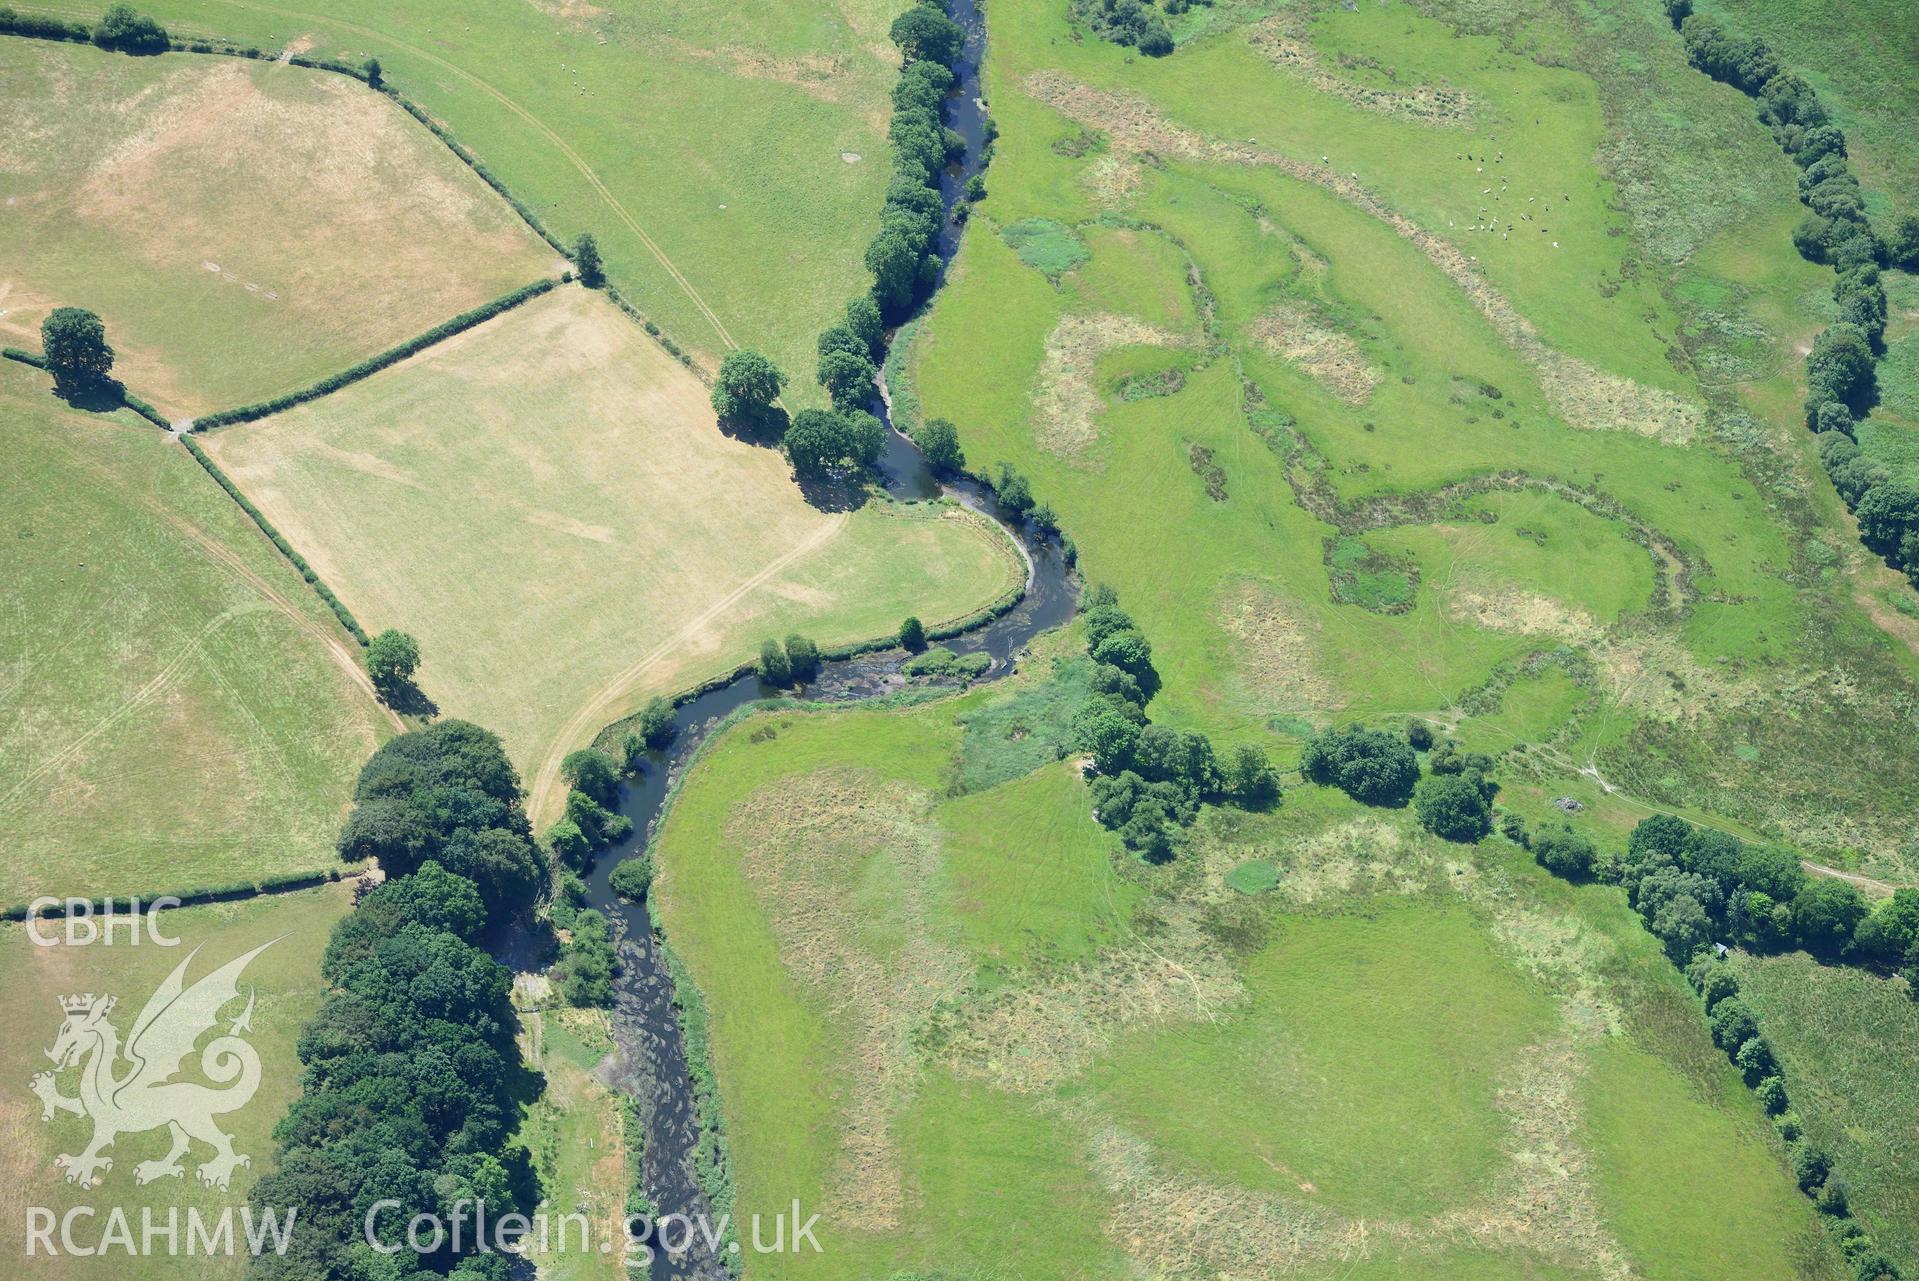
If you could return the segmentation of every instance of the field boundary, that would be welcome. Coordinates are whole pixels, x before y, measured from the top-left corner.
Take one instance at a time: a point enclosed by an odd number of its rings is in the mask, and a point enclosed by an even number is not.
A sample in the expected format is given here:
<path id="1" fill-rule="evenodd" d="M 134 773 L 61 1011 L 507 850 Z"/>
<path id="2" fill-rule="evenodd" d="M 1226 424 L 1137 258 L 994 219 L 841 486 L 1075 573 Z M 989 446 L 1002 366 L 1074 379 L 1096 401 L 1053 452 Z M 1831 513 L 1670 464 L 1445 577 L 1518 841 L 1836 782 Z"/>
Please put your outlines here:
<path id="1" fill-rule="evenodd" d="M 389 98 L 432 135 L 500 197 L 545 244 L 570 261 L 573 252 L 548 228 L 531 206 L 525 203 L 472 152 L 422 107 L 382 77 L 376 85 L 364 67 L 287 51 L 282 58 L 287 65 L 346 76 Z M 483 87 L 552 139 L 640 238 L 731 348 L 739 345 L 652 239 L 644 232 L 578 156 L 550 130 L 493 88 L 450 63 L 375 32 L 366 32 L 454 70 Z M 0 36 L 84 45 L 90 43 L 90 28 L 84 23 L 35 16 L 8 9 L 12 20 L 0 23 Z M 235 58 L 252 61 L 274 61 L 265 50 L 225 38 L 212 36 L 189 40 L 171 39 L 168 52 Z M 609 285 L 604 290 L 672 356 L 706 381 L 708 377 L 677 342 Z M 325 20 L 357 30 L 366 31 L 335 19 Z"/>
<path id="2" fill-rule="evenodd" d="M 342 625 L 364 649 L 371 640 L 358 620 L 310 565 L 277 530 L 268 519 L 237 487 L 194 440 L 182 433 L 179 438 L 190 454 L 240 507 L 267 538 L 286 558 L 328 606 Z"/>
<path id="3" fill-rule="evenodd" d="M 112 380 L 113 385 L 118 388 L 120 404 L 154 425 L 168 431 L 173 430 L 172 425 L 150 404 L 127 389 L 123 383 Z M 0 356 L 44 371 L 48 369 L 44 356 L 20 348 L 10 347 L 0 348 Z"/>
<path id="4" fill-rule="evenodd" d="M 366 867 L 348 869 L 334 867 L 315 871 L 288 873 L 249 881 L 140 895 L 101 895 L 72 900 L 62 898 L 32 913 L 32 903 L 17 903 L 0 911 L 0 922 L 23 922 L 31 916 L 38 919 L 72 918 L 106 914 L 147 915 L 156 910 L 159 899 L 174 898 L 180 907 L 239 901 L 300 891 L 340 882 L 350 874 L 361 874 Z M 74 910 L 81 901 L 87 905 L 85 913 Z"/>
<path id="5" fill-rule="evenodd" d="M 202 432 L 272 416 L 340 390 L 555 289 L 562 282 L 546 276 L 460 314 L 411 339 L 308 386 L 265 401 L 216 412 L 193 421 L 187 430 Z"/>

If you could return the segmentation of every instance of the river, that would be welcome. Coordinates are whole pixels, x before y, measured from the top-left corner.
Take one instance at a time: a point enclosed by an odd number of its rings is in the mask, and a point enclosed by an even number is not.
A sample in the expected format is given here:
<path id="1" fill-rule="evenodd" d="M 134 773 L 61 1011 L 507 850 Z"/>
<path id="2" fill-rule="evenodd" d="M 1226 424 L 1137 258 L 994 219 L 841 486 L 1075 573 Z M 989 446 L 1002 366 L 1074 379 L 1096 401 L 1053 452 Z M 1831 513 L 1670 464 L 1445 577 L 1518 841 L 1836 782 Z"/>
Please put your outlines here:
<path id="1" fill-rule="evenodd" d="M 649 842 L 672 781 L 713 726 L 746 703 L 790 692 L 769 689 L 749 675 L 694 699 L 677 709 L 675 739 L 666 750 L 650 754 L 643 772 L 623 787 L 620 809 L 635 825 L 632 839 L 603 853 L 587 879 L 590 905 L 607 916 L 619 948 L 621 965 L 612 1020 L 616 1050 L 600 1072 L 609 1084 L 636 1097 L 648 1122 L 642 1183 L 661 1215 L 712 1216 L 692 1161 L 700 1134 L 681 1031 L 673 1006 L 673 984 L 661 957 L 646 905 L 621 901 L 607 885 L 613 867 Z M 884 488 L 892 498 L 912 500 L 943 494 L 1000 520 L 1023 545 L 1028 563 L 1026 594 L 1012 610 L 944 644 L 961 653 L 985 651 L 992 659 L 985 681 L 1007 675 L 1034 636 L 1070 621 L 1077 598 L 1076 582 L 1056 539 L 1034 537 L 1022 522 L 999 509 L 989 490 L 971 481 L 941 484 L 908 438 L 894 428 L 882 397 L 871 406 L 888 426 L 888 448 L 880 466 Z M 949 13 L 967 33 L 947 111 L 948 124 L 968 143 L 966 153 L 942 178 L 942 193 L 949 215 L 937 248 L 944 264 L 950 264 L 964 228 L 949 216 L 980 165 L 987 123 L 978 79 L 984 40 L 984 24 L 974 0 L 949 0 Z M 907 683 L 898 671 L 906 656 L 897 650 L 827 664 L 799 696 L 840 701 L 883 695 Z M 656 1254 L 653 1281 L 719 1281 L 727 1272 L 696 1232 L 691 1249 L 682 1255 Z"/>

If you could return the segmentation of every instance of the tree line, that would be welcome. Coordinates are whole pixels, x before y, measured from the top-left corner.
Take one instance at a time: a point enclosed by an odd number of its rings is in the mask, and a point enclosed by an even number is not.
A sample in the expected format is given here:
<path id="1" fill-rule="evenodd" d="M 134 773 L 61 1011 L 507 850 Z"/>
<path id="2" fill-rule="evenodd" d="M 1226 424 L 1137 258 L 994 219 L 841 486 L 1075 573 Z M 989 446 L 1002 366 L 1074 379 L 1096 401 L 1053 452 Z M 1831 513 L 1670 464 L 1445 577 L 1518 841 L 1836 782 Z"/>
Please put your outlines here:
<path id="1" fill-rule="evenodd" d="M 937 0 L 920 0 L 894 20 L 889 34 L 902 55 L 902 68 L 891 95 L 893 110 L 887 131 L 893 174 L 882 209 L 879 229 L 865 251 L 864 261 L 874 280 L 868 292 L 849 301 L 840 319 L 822 331 L 817 340 L 816 381 L 827 393 L 831 409 L 804 409 L 789 419 L 776 405 L 788 378 L 761 352 L 741 349 L 726 355 L 716 376 L 710 402 L 724 426 L 779 444 L 802 481 L 858 472 L 876 464 L 885 449 L 884 425 L 869 411 L 886 345 L 885 326 L 903 320 L 938 282 L 937 241 L 946 216 L 938 181 L 947 164 L 965 151 L 964 140 L 944 124 L 944 99 L 956 81 L 951 69 L 965 37 Z M 959 469 L 957 437 L 942 441 L 946 471 Z"/>
<path id="2" fill-rule="evenodd" d="M 1724 944 L 1763 954 L 1801 949 L 1826 962 L 1858 964 L 1884 972 L 1899 969 L 1919 1000 L 1919 890 L 1902 888 L 1873 907 L 1849 881 L 1808 875 L 1794 851 L 1752 842 L 1669 815 L 1654 815 L 1634 826 L 1624 851 L 1598 854 L 1584 835 L 1530 842 L 1535 858 L 1550 871 L 1571 880 L 1592 879 L 1624 887 L 1630 905 L 1703 999 L 1712 1037 L 1775 1121 L 1799 1187 L 1828 1219 L 1858 1281 L 1900 1281 L 1901 1271 L 1852 1217 L 1845 1184 L 1832 1176 L 1830 1155 L 1805 1137 L 1790 1103 L 1784 1071 L 1750 1007 L 1738 998 L 1738 977 L 1718 953 Z"/>
<path id="3" fill-rule="evenodd" d="M 1906 214 L 1883 239 L 1868 219 L 1863 192 L 1848 164 L 1847 141 L 1809 82 L 1786 69 L 1764 40 L 1728 31 L 1712 17 L 1692 12 L 1692 0 L 1665 0 L 1692 66 L 1758 100 L 1760 116 L 1781 148 L 1799 166 L 1798 196 L 1809 212 L 1793 232 L 1794 244 L 1808 260 L 1831 265 L 1837 274 L 1833 290 L 1837 319 L 1816 337 L 1806 362 L 1808 392 L 1804 407 L 1806 426 L 1817 434 L 1818 452 L 1839 494 L 1857 516 L 1862 542 L 1919 585 L 1919 485 L 1891 477 L 1881 465 L 1863 456 L 1855 440 L 1856 424 L 1877 402 L 1875 362 L 1883 352 L 1888 309 L 1881 271 L 1889 266 L 1919 272 L 1919 214 Z"/>
<path id="4" fill-rule="evenodd" d="M 382 1223 L 403 1224 L 415 1214 L 472 1217 L 474 1202 L 485 1203 L 487 1218 L 534 1211 L 538 1185 L 524 1153 L 507 1151 L 518 1100 L 537 1089 L 539 1079 L 523 1065 L 515 1042 L 510 973 L 477 944 L 487 929 L 527 916 L 546 898 L 548 866 L 524 815 L 519 780 L 495 735 L 465 721 L 449 720 L 390 740 L 365 764 L 338 845 L 343 858 L 376 857 L 388 878 L 335 927 L 321 968 L 330 991 L 299 1039 L 303 1092 L 276 1127 L 277 1165 L 249 1194 L 257 1208 L 297 1212 L 289 1249 L 252 1260 L 248 1275 L 258 1281 L 399 1281 L 409 1277 L 449 1276 L 459 1281 L 506 1281 L 505 1255 L 455 1251 L 449 1241 L 428 1253 L 375 1254 L 363 1238 L 365 1218 L 377 1200 L 400 1204 Z"/>
<path id="5" fill-rule="evenodd" d="M 1118 834 L 1125 845 L 1150 861 L 1163 862 L 1175 856 L 1204 801 L 1230 801 L 1247 808 L 1266 808 L 1280 801 L 1280 779 L 1261 748 L 1242 744 L 1221 759 L 1206 734 L 1152 724 L 1144 710 L 1162 684 L 1152 660 L 1152 646 L 1110 588 L 1100 584 L 1084 593 L 1080 622 L 1093 666 L 1090 697 L 1075 714 L 1071 730 L 1078 747 L 1090 754 L 1096 774 L 1090 786 L 1098 821 Z"/>

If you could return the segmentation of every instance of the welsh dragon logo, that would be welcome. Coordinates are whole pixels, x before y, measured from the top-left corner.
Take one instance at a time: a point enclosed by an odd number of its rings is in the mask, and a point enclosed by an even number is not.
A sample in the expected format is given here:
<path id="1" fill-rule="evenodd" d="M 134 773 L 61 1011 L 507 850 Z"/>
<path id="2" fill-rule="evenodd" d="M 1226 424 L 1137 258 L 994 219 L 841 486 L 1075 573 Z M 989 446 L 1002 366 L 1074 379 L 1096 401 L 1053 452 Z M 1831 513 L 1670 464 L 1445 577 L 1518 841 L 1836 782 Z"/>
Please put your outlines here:
<path id="1" fill-rule="evenodd" d="M 138 1184 L 184 1175 L 182 1160 L 195 1139 L 213 1148 L 213 1156 L 195 1170 L 204 1185 L 225 1190 L 236 1167 L 250 1166 L 250 1158 L 234 1151 L 232 1139 L 213 1119 L 247 1105 L 262 1078 L 259 1055 L 241 1034 L 250 1031 L 255 998 L 249 988 L 245 1009 L 199 1052 L 199 1070 L 214 1086 L 175 1078 L 203 1035 L 217 1028 L 221 1009 L 239 997 L 238 979 L 248 964 L 277 939 L 252 950 L 187 986 L 184 976 L 198 949 L 189 954 L 146 1001 L 122 1047 L 119 1030 L 108 1020 L 117 1003 L 113 996 L 75 995 L 59 999 L 66 1018 L 48 1055 L 56 1067 L 33 1077 L 29 1088 L 42 1101 L 44 1122 L 62 1111 L 93 1120 L 93 1137 L 81 1153 L 60 1155 L 54 1160 L 68 1182 L 90 1184 L 98 1173 L 112 1169 L 112 1160 L 101 1153 L 120 1135 L 167 1128 L 172 1143 L 164 1158 L 139 1162 L 133 1170 Z M 79 1068 L 78 1097 L 62 1095 L 55 1076 Z"/>

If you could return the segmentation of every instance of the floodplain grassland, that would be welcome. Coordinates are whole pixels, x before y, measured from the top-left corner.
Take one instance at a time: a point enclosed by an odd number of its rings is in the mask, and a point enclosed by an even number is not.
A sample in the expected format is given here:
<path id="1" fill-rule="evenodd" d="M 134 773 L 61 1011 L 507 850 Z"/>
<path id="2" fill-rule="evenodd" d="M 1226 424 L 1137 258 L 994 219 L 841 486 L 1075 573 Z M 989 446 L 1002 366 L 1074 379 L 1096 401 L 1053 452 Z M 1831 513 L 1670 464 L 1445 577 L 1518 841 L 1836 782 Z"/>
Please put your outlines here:
<path id="1" fill-rule="evenodd" d="M 789 394 L 798 405 L 824 402 L 811 379 L 815 337 L 869 281 L 861 262 L 891 174 L 885 137 L 898 56 L 886 33 L 900 6 L 889 0 L 798 6 L 777 0 L 699 0 L 667 6 L 617 6 L 554 0 L 477 9 L 447 0 L 347 0 L 322 7 L 264 0 L 159 0 L 145 7 L 177 34 L 238 38 L 272 52 L 295 43 L 315 56 L 380 60 L 388 79 L 442 122 L 567 242 L 583 231 L 597 236 L 612 281 L 709 369 L 735 344 L 763 350 L 794 378 Z M 63 0 L 46 8 L 83 15 L 81 7 Z"/>
<path id="2" fill-rule="evenodd" d="M 1604 2 L 1605 41 L 1546 6 L 1378 6 L 1262 16 L 1240 8 L 1194 17 L 1176 55 L 1147 60 L 1093 37 L 1070 41 L 1066 0 L 992 13 L 986 79 L 1001 141 L 950 282 L 918 327 L 898 378 L 925 416 L 952 419 L 975 469 L 1011 462 L 1058 512 L 1089 579 L 1111 582 L 1152 639 L 1165 682 L 1155 719 L 1286 750 L 1311 728 L 1351 716 L 1420 716 L 1451 726 L 1486 713 L 1489 686 L 1563 648 L 1581 659 L 1562 669 L 1581 691 L 1540 700 L 1507 776 L 1557 787 L 1588 767 L 1644 805 L 1721 815 L 1846 863 L 1904 876 L 1919 866 L 1897 799 L 1919 784 L 1908 754 L 1882 750 L 1913 705 L 1918 636 L 1883 599 L 1892 584 L 1860 552 L 1800 420 L 1800 348 L 1818 328 L 1831 274 L 1791 253 L 1796 177 L 1740 95 L 1690 70 L 1663 14 Z M 1607 68 L 1600 45 L 1629 50 L 1636 72 Z M 1861 762 L 1833 786 L 1831 760 Z"/>
<path id="3" fill-rule="evenodd" d="M 137 1275 L 144 1281 L 238 1281 L 247 1261 L 237 1207 L 246 1205 L 248 1188 L 273 1168 L 273 1129 L 301 1089 L 303 1070 L 295 1046 L 326 992 L 319 967 L 332 927 L 352 905 L 348 884 L 333 885 L 239 902 L 177 909 L 159 916 L 160 931 L 181 941 L 179 946 L 130 945 L 123 927 L 113 946 L 37 946 L 21 923 L 0 924 L 0 971 L 9 975 L 0 1006 L 9 1033 L 0 1063 L 10 1086 L 0 1098 L 0 1207 L 0 1248 L 34 1275 L 56 1281 L 93 1281 Z M 244 1036 L 261 1058 L 260 1087 L 245 1107 L 215 1117 L 238 1153 L 250 1158 L 224 1190 L 201 1185 L 194 1170 L 213 1153 L 198 1141 L 186 1155 L 183 1176 L 137 1184 L 135 1165 L 162 1157 L 169 1147 L 166 1128 L 121 1134 L 106 1152 L 113 1162 L 95 1186 L 68 1184 L 54 1164 L 56 1154 L 81 1152 L 91 1133 L 91 1120 L 58 1112 L 51 1123 L 42 1122 L 40 1101 L 25 1088 L 30 1077 L 52 1067 L 43 1052 L 53 1045 L 62 1023 L 61 996 L 85 993 L 112 995 L 118 1003 L 108 1019 L 125 1038 L 150 994 L 197 947 L 184 979 L 189 983 L 263 944 L 271 943 L 241 975 L 241 999 L 221 1011 L 221 1031 L 237 1018 L 251 992 L 251 1032 Z M 96 1206 L 96 1214 L 75 1219 L 75 1245 L 98 1245 L 112 1207 L 124 1210 L 138 1244 L 143 1208 L 164 1228 L 171 1210 L 181 1224 L 176 1253 L 168 1254 L 162 1237 L 153 1253 L 132 1260 L 117 1248 L 92 1259 L 41 1249 L 28 1260 L 27 1212 L 29 1206 L 45 1207 L 61 1217 L 74 1207 Z M 186 1214 L 194 1209 L 211 1228 L 227 1207 L 235 1207 L 234 1228 L 240 1251 L 224 1256 L 187 1253 Z M 185 1058 L 179 1079 L 204 1082 L 197 1052 Z M 59 938 L 63 921 L 36 922 L 44 936 Z M 56 1079 L 63 1095 L 75 1094 L 74 1072 Z"/>
<path id="4" fill-rule="evenodd" d="M 721 434 L 702 384 L 601 297 L 576 287 L 558 290 L 326 398 L 203 438 L 209 452 L 371 630 L 397 626 L 418 638 L 424 654 L 419 683 L 444 711 L 494 728 L 528 781 L 531 811 L 546 818 L 559 800 L 557 761 L 654 695 L 671 694 L 750 660 L 763 639 L 801 631 L 827 647 L 889 634 L 910 614 L 932 625 L 983 609 L 1024 580 L 1024 562 L 998 526 L 957 506 L 870 502 L 853 511 L 821 512 L 804 500 L 779 452 Z"/>
<path id="5" fill-rule="evenodd" d="M 1878 194 L 1869 198 L 1869 208 L 1875 215 L 1909 211 L 1919 199 L 1919 141 L 1912 136 L 1911 122 L 1919 113 L 1919 50 L 1912 41 L 1911 11 L 1896 0 L 1765 0 L 1705 0 L 1696 9 L 1721 19 L 1731 29 L 1763 38 L 1789 60 L 1789 66 L 1810 81 L 1847 136 L 1849 155 L 1863 185 Z"/>
<path id="6" fill-rule="evenodd" d="M 188 417 L 270 397 L 309 384 L 556 269 L 556 255 L 482 182 L 393 102 L 351 79 L 309 69 L 229 58 L 176 56 L 133 58 L 82 46 L 9 38 L 1 48 L 0 112 L 10 123 L 0 142 L 8 235 L 0 239 L 0 334 L 8 344 L 38 350 L 40 322 L 53 306 L 82 306 L 101 315 L 118 356 L 115 375 L 171 417 Z"/>
<path id="7" fill-rule="evenodd" d="M 1852 967 L 1821 965 L 1801 952 L 1779 957 L 1743 957 L 1737 965 L 1741 997 L 1752 1007 L 1786 1070 L 1793 1106 L 1809 1135 L 1834 1156 L 1835 1171 L 1849 1189 L 1853 1213 L 1894 1258 L 1919 1258 L 1919 1179 L 1915 1127 L 1919 1120 L 1919 1006 L 1901 984 Z"/>
<path id="8" fill-rule="evenodd" d="M 183 448 L 126 410 L 103 415 L 77 413 L 53 397 L 43 372 L 8 361 L 0 366 L 0 437 L 9 461 L 0 478 L 0 581 L 7 583 L 7 606 L 0 618 L 0 837 L 8 852 L 0 871 L 0 905 L 10 906 L 40 895 L 141 894 L 211 886 L 339 865 L 332 844 L 361 762 L 394 727 L 358 666 L 358 648 L 290 566 Z"/>
<path id="9" fill-rule="evenodd" d="M 655 912 L 708 1003 L 738 1211 L 770 1210 L 795 1195 L 821 1212 L 823 1255 L 749 1257 L 746 1277 L 856 1277 L 919 1269 L 990 1273 L 1015 1233 L 1022 1277 L 1210 1276 L 1224 1270 L 1307 1277 L 1837 1277 L 1841 1265 L 1785 1171 L 1764 1116 L 1707 1040 L 1684 984 L 1613 890 L 1558 883 L 1503 841 L 1468 850 L 1431 841 L 1402 814 L 1363 810 L 1320 788 L 1297 789 L 1271 814 L 1207 810 L 1179 858 L 1158 869 L 1140 862 L 1093 822 L 1069 761 L 972 789 L 983 756 L 1019 752 L 1073 661 L 1056 639 L 1041 643 L 1012 682 L 909 708 L 768 711 L 742 720 L 702 750 L 656 837 Z M 1697 1178 L 1685 1153 L 1707 1153 L 1714 1176 Z M 1234 872 L 1263 861 L 1274 875 L 1255 883 Z M 985 720 L 1025 733 L 968 733 Z"/>

